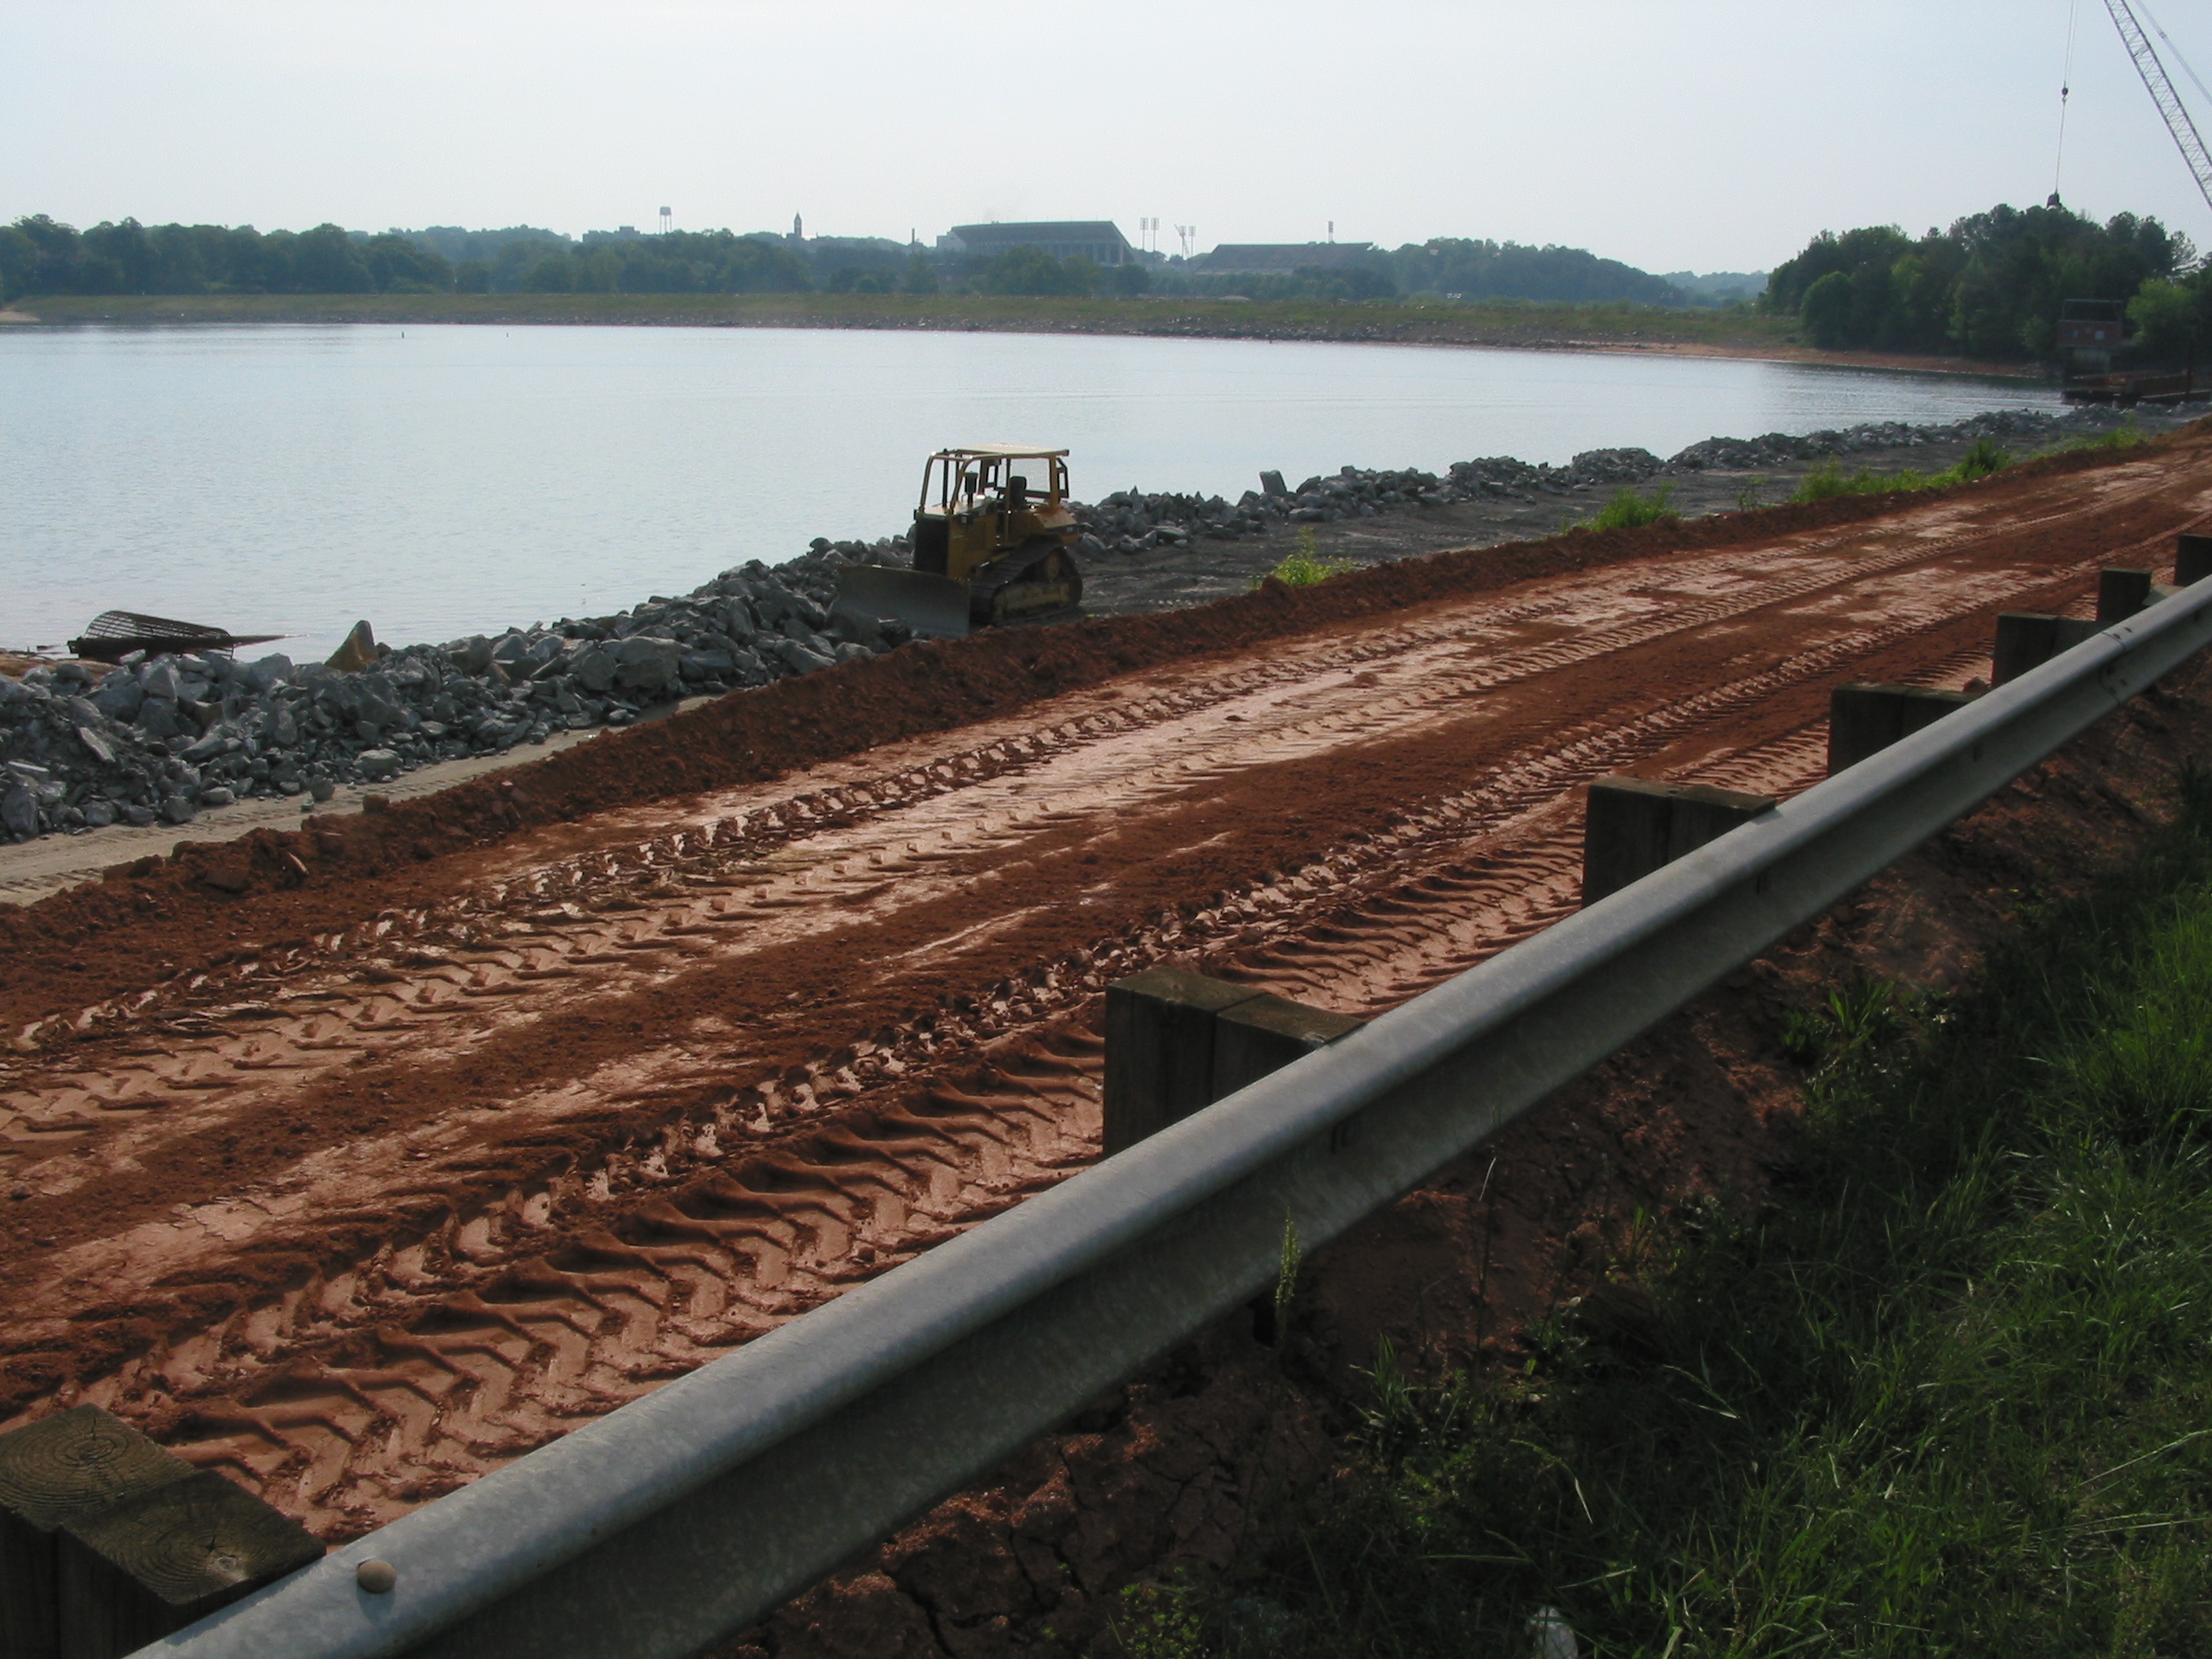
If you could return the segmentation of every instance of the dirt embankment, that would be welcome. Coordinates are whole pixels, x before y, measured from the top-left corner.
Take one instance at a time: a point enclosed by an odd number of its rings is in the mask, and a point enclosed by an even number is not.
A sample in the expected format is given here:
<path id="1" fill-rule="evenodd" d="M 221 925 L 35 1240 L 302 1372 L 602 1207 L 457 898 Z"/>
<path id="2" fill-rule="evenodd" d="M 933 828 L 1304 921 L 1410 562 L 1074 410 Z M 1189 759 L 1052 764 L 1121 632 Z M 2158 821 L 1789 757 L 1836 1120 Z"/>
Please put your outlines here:
<path id="1" fill-rule="evenodd" d="M 1803 1073 L 1781 1052 L 1783 1021 L 1861 972 L 1943 990 L 1969 981 L 1981 955 L 2008 933 L 2021 905 L 2078 892 L 2169 813 L 2173 776 L 2212 746 L 2212 666 L 2200 660 L 2098 726 L 1812 925 L 1309 1262 L 1284 1341 L 1268 1346 L 1241 1316 L 1213 1328 L 873 1553 L 717 1651 L 717 1659 L 969 1659 L 1119 1651 L 1108 1633 L 1123 1585 L 1226 1571 L 1294 1532 L 1342 1478 L 1380 1339 L 1418 1376 L 1521 1362 L 1528 1323 L 1582 1297 L 1586 1317 L 1634 1332 L 1644 1306 L 1606 1274 L 1658 1245 L 1685 1205 L 1752 1203 L 1788 1168 Z"/>
<path id="2" fill-rule="evenodd" d="M 1958 686 L 1986 674 L 1991 613 L 2078 602 L 2103 563 L 2158 563 L 2212 512 L 2212 441 L 2196 432 L 2129 452 L 2059 456 L 1953 492 L 1828 503 L 1409 561 L 1297 593 L 1275 587 L 1201 609 L 1010 632 L 826 670 L 435 796 L 121 868 L 107 881 L 3 916 L 0 1074 L 0 1427 L 84 1400 L 104 1405 L 334 1537 L 358 1535 L 1051 1185 L 1097 1157 L 1102 986 L 1152 962 L 1175 961 L 1364 1017 L 1394 1006 L 1569 913 L 1577 901 L 1580 786 L 1622 770 L 1788 795 L 1821 777 L 1828 687 L 1850 678 Z M 1287 1395 L 1258 1350 L 1197 1360 L 1039 1464 L 1001 1531 L 975 1534 L 1020 1577 L 971 1573 L 968 1543 L 933 1557 L 970 1584 L 884 1604 L 953 1653 L 1042 1640 L 1065 1567 L 1070 1620 L 1162 1556 L 1231 1550 L 1287 1493 L 1391 1296 L 1381 1277 L 1332 1298 L 1321 1278 Z M 1616 1107 L 1555 1124 L 1527 1191 L 1674 1193 L 1755 1182 L 1765 1130 L 1691 1087 L 1730 1068 L 1697 1049 L 1646 1051 Z M 1439 1329 L 1513 1318 L 1562 1278 L 1583 1212 L 1498 1198 L 1493 1221 L 1438 1199 L 1432 1231 L 1376 1248 L 1436 1269 Z M 1742 1038 L 1747 1098 L 1782 1093 Z M 1179 1400 L 1205 1401 L 1202 1445 L 1180 1437 Z M 899 1641 L 854 1595 L 874 1650 Z"/>
<path id="3" fill-rule="evenodd" d="M 0 1030 L 9 1030 L 144 981 L 150 964 L 186 975 L 245 941 L 278 940 L 418 901 L 463 871 L 446 863 L 523 831 L 626 806 L 777 777 L 898 741 L 1008 714 L 1059 694 L 1162 665 L 1244 650 L 1431 603 L 1645 557 L 1756 544 L 1799 532 L 1870 521 L 1923 497 L 1862 496 L 1615 532 L 1573 534 L 1374 567 L 1303 591 L 1278 586 L 1193 609 L 986 634 L 960 643 L 922 643 L 889 656 L 739 694 L 436 795 L 293 832 L 262 831 L 236 843 L 185 844 L 172 859 L 148 858 L 111 867 L 106 881 L 0 915 L 0 948 L 17 966 L 0 987 Z M 1951 493 L 1969 499 L 1997 497 L 2037 480 L 2121 464 L 2129 452 L 2081 450 L 2042 458 Z"/>

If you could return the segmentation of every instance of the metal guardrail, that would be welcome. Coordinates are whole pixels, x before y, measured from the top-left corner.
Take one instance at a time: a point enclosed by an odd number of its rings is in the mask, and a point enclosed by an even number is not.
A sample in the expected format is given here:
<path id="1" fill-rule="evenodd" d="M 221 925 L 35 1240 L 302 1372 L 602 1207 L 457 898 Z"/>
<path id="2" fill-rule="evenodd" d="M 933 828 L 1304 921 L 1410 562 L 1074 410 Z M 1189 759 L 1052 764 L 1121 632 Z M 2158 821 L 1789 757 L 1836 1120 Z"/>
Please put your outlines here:
<path id="1" fill-rule="evenodd" d="M 1810 919 L 2212 641 L 2212 589 L 2187 589 L 1371 1024 L 702 1369 L 350 1545 L 304 1571 L 140 1652 L 166 1659 L 372 1659 L 384 1655 L 639 1659 L 684 1654 L 755 1619 L 960 1487 L 1170 1346 L 1272 1283 L 1286 1216 L 1310 1247 L 1335 1238 Z M 397 1567 L 390 1593 L 367 1594 L 354 1575 L 373 1557 Z"/>

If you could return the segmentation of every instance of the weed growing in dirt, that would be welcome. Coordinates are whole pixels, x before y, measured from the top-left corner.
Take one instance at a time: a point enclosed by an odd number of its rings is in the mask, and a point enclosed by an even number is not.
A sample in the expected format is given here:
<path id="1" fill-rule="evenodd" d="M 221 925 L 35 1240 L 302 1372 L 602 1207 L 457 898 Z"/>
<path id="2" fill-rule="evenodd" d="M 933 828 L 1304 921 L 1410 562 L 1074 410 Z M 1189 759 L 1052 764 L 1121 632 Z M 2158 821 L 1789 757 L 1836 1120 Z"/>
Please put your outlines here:
<path id="1" fill-rule="evenodd" d="M 1664 484 L 1657 487 L 1649 498 L 1644 497 L 1632 487 L 1624 486 L 1591 518 L 1568 528 L 1579 530 L 1598 531 L 1638 528 L 1656 523 L 1674 521 L 1678 518 L 1670 505 L 1673 486 Z"/>
<path id="2" fill-rule="evenodd" d="M 1751 477 L 1735 496 L 1738 511 L 1751 511 L 1762 505 L 1761 495 L 1767 481 L 1764 475 Z"/>
<path id="3" fill-rule="evenodd" d="M 2212 780 L 2191 775 L 2174 829 L 2085 899 L 2038 912 L 1972 993 L 1939 1003 L 1868 978 L 1836 987 L 1791 1044 L 1813 1071 L 1795 1171 L 1773 1204 L 1748 1216 L 1709 1203 L 1680 1219 L 1667 1245 L 1533 1333 L 1528 1364 L 1504 1379 L 1419 1381 L 1379 1347 L 1354 1443 L 1359 1466 L 1306 1533 L 1247 1572 L 1236 1593 L 1287 1610 L 1280 1654 L 1398 1655 L 1527 1652 L 1530 1617 L 1555 1606 L 1588 1652 L 1664 1656 L 1976 1652 L 2100 1655 L 2202 1652 L 2212 1591 Z M 1210 1653 L 1229 1651 L 1228 1602 L 1197 1609 L 1184 1598 Z"/>
<path id="4" fill-rule="evenodd" d="M 1311 586 L 1357 569 L 1356 561 L 1348 559 L 1326 559 L 1319 555 L 1315 535 L 1310 526 L 1301 528 L 1296 547 L 1266 574 L 1253 580 L 1251 586 L 1255 591 L 1270 577 L 1293 588 Z"/>
<path id="5" fill-rule="evenodd" d="M 2149 435 L 2143 431 L 2135 415 L 2130 412 L 2113 431 L 2080 441 L 2068 448 L 2082 450 L 2123 450 L 2136 447 L 2149 441 Z"/>
<path id="6" fill-rule="evenodd" d="M 1790 500 L 1805 504 L 1838 497 L 1934 489 L 1986 477 L 2011 464 L 2012 456 L 1985 436 L 1977 439 L 1954 466 L 1932 474 L 1907 468 L 1894 474 L 1878 475 L 1865 468 L 1847 474 L 1838 461 L 1830 460 L 1808 471 Z"/>

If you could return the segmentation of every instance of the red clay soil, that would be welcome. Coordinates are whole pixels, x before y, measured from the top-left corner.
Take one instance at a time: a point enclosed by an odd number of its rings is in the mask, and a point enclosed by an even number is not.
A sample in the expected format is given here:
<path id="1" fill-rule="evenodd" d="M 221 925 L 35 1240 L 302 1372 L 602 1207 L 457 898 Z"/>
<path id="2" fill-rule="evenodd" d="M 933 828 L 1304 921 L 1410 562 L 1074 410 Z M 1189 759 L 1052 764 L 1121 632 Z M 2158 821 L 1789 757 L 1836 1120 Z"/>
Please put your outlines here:
<path id="1" fill-rule="evenodd" d="M 1527 1324 L 1581 1298 L 1584 1317 L 1632 1331 L 1643 1312 L 1640 1293 L 1609 1274 L 1658 1244 L 1687 1204 L 1753 1204 L 1788 1162 L 1803 1075 L 1779 1050 L 1784 1019 L 1862 971 L 1945 990 L 1970 981 L 1984 952 L 2010 933 L 2021 904 L 2073 894 L 2132 850 L 2169 810 L 2174 776 L 2212 748 L 2212 666 L 2199 661 L 2099 726 L 1748 969 L 1311 1260 L 1282 1346 L 1263 1346 L 1243 1317 L 1216 1327 L 871 1554 L 717 1651 L 716 1659 L 968 1659 L 1121 1652 L 1110 1626 L 1124 1585 L 1225 1572 L 1290 1535 L 1348 1472 L 1346 1431 L 1382 1337 L 1417 1375 L 1521 1362 Z"/>
<path id="2" fill-rule="evenodd" d="M 0 914 L 0 1032 L 145 983 L 150 963 L 181 976 L 223 961 L 232 942 L 294 939 L 438 895 L 469 875 L 468 854 L 535 827 L 575 821 L 610 808 L 778 777 L 923 733 L 945 731 L 1149 668 L 1241 651 L 1443 601 L 1664 553 L 1691 553 L 1767 541 L 1795 532 L 1868 521 L 1921 497 L 1856 497 L 1406 560 L 1296 591 L 1271 581 L 1255 594 L 1184 611 L 984 634 L 960 643 L 935 642 L 726 698 L 433 796 L 289 832 L 265 830 L 232 843 L 200 843 L 109 868 L 107 880 Z M 2086 450 L 2045 457 L 1945 494 L 1993 503 L 2040 479 L 2119 464 L 2137 452 Z M 2201 424 L 2158 441 L 2161 447 L 2203 443 Z"/>
<path id="3" fill-rule="evenodd" d="M 353 1536 L 551 1439 L 1078 1170 L 1097 1156 L 1100 987 L 1149 963 L 1173 960 L 1364 1016 L 1393 1006 L 1558 919 L 1578 902 L 1579 786 L 1623 770 L 1788 794 L 1822 776 L 1827 689 L 1841 679 L 1958 685 L 1986 671 L 1991 612 L 2078 602 L 2102 563 L 2156 563 L 2212 513 L 2212 441 L 2196 430 L 2133 451 L 2057 457 L 1945 495 L 1856 500 L 1403 563 L 1298 593 L 1275 589 L 1190 612 L 991 635 L 792 681 L 431 798 L 143 864 L 0 920 L 9 1041 L 0 1066 L 0 1428 L 89 1399 L 265 1495 L 328 1537 Z M 1176 1555 L 1212 1560 L 1272 1514 L 1290 1472 L 1325 1458 L 1316 1431 L 1385 1320 L 1404 1320 L 1414 1353 L 1473 1351 L 1601 1261 L 1630 1196 L 1753 1190 L 1789 1080 L 1763 1059 L 1765 1003 L 1739 995 L 1612 1063 L 1611 1091 L 1536 1117 L 1501 1145 L 1529 1170 L 1492 1206 L 1458 1173 L 1370 1229 L 1376 1272 L 1324 1266 L 1290 1348 L 1290 1396 L 1273 1352 L 1223 1332 L 1015 1480 L 994 1559 L 1025 1582 L 1064 1562 L 1079 1623 L 1119 1577 Z M 1059 1615 L 1006 1577 L 907 1597 L 947 1652 L 1031 1641 Z M 1908 963 L 1931 958 L 1896 904 L 1881 916 Z M 2175 754 L 2204 734 L 2194 703 L 2169 719 Z"/>

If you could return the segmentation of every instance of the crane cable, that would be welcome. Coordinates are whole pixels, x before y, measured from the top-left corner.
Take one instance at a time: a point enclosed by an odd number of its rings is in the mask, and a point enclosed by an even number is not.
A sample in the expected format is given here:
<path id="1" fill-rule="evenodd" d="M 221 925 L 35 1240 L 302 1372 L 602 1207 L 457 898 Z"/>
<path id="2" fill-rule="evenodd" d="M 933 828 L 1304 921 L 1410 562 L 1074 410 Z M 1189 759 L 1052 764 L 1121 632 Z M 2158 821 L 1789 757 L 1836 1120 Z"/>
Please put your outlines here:
<path id="1" fill-rule="evenodd" d="M 2069 22 L 2061 90 L 2056 158 L 2054 164 L 2053 189 L 2046 205 L 2056 209 L 2062 205 L 2060 190 L 2062 172 L 2068 100 L 2070 93 L 2071 63 L 2074 51 L 2080 0 L 2072 0 L 2069 13 Z"/>

